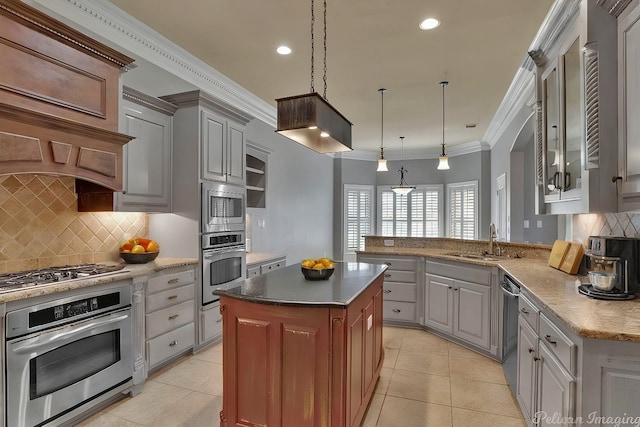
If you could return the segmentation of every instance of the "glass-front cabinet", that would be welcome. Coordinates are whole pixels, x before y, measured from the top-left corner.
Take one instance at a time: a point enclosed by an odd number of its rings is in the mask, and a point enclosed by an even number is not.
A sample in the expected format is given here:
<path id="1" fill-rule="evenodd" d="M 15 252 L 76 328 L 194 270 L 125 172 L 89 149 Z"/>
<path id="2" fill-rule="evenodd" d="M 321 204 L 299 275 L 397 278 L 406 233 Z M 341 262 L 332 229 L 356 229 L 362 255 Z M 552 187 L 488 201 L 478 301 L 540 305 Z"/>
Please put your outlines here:
<path id="1" fill-rule="evenodd" d="M 615 109 L 617 104 L 615 61 L 615 47 L 611 36 L 616 30 L 616 20 L 605 8 L 587 0 L 565 1 L 564 20 L 549 20 L 556 25 L 555 30 L 546 27 L 548 39 L 540 39 L 541 48 L 530 53 L 536 63 L 537 123 L 536 129 L 537 214 L 561 214 L 617 211 L 616 183 L 611 179 L 616 173 L 616 160 L 617 138 Z"/>

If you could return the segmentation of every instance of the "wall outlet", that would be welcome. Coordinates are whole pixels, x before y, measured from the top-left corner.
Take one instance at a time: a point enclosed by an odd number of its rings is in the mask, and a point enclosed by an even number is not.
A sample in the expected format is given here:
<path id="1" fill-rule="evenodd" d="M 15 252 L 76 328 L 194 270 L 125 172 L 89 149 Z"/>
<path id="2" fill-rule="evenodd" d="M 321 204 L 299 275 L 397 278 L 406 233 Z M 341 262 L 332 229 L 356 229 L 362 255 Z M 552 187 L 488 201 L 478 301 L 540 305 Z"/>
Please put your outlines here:
<path id="1" fill-rule="evenodd" d="M 524 220 L 523 228 L 528 229 L 530 226 L 529 220 Z"/>
<path id="2" fill-rule="evenodd" d="M 384 246 L 391 247 L 389 246 L 394 246 L 394 240 L 392 239 L 385 239 L 384 242 Z"/>
<path id="3" fill-rule="evenodd" d="M 541 228 L 540 229 L 543 227 L 542 222 L 542 220 L 538 220 L 537 223 L 537 228 Z"/>
<path id="4" fill-rule="evenodd" d="M 257 223 L 257 227 L 260 228 L 265 228 L 266 222 L 266 220 L 264 219 L 258 219 Z"/>

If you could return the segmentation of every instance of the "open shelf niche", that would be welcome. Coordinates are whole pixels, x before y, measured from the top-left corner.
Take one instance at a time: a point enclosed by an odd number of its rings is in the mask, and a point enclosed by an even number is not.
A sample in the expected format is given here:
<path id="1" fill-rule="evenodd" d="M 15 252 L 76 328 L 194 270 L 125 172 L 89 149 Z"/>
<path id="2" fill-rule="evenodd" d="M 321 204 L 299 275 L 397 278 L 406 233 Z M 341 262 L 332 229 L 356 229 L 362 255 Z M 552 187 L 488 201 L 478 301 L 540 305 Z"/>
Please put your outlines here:
<path id="1" fill-rule="evenodd" d="M 268 152 L 247 141 L 246 160 L 246 183 L 247 199 L 246 203 L 248 208 L 266 208 L 266 203 L 267 173 Z"/>

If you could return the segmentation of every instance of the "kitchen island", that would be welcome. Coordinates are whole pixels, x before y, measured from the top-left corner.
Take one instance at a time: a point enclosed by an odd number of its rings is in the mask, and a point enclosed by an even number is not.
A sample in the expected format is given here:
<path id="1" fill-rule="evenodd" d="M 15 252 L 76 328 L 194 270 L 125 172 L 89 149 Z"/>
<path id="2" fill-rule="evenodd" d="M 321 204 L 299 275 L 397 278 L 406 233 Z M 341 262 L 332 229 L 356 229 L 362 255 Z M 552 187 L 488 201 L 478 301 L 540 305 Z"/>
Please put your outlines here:
<path id="1" fill-rule="evenodd" d="M 336 263 L 334 274 L 328 280 L 306 281 L 297 264 L 247 280 L 242 285 L 218 290 L 223 321 L 223 406 L 220 416 L 220 427 L 247 425 L 280 426 L 355 426 L 360 425 L 380 374 L 384 357 L 382 343 L 382 289 L 384 265 L 360 263 Z"/>

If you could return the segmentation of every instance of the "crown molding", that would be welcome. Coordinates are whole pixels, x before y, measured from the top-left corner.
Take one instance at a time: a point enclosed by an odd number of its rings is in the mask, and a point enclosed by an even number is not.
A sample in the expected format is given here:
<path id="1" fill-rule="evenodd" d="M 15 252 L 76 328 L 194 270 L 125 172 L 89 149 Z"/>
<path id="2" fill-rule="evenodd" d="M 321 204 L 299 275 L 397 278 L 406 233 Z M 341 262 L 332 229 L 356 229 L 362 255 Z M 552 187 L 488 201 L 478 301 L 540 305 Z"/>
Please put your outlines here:
<path id="1" fill-rule="evenodd" d="M 232 105 L 254 118 L 259 119 L 275 128 L 277 120 L 275 107 L 262 100 L 215 69 L 115 6 L 110 1 L 94 0 L 22 0 L 43 11 L 49 12 L 68 25 L 99 38 L 106 44 L 119 50 L 128 52 L 132 57 L 146 60 L 158 66 L 227 104 Z"/>
<path id="2" fill-rule="evenodd" d="M 606 9 L 608 13 L 617 18 L 626 8 L 630 4 L 632 0 L 597 0 L 597 4 L 601 6 Z"/>

